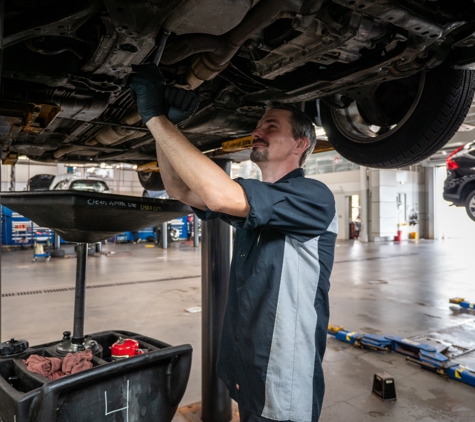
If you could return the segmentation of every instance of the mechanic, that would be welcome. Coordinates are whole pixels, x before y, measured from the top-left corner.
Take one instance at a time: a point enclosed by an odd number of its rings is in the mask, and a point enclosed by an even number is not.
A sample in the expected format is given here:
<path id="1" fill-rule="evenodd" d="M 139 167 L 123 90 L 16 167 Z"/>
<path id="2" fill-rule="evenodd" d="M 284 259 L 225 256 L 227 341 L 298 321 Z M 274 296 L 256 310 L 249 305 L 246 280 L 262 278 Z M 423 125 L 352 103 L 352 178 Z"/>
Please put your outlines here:
<path id="1" fill-rule="evenodd" d="M 236 227 L 227 302 L 221 339 L 217 370 L 239 407 L 241 421 L 287 421 L 302 422 L 317 421 L 321 410 L 324 392 L 322 360 L 325 351 L 329 313 L 328 291 L 337 231 L 337 220 L 333 195 L 325 185 L 316 180 L 305 178 L 302 167 L 308 154 L 313 150 L 316 142 L 315 128 L 310 119 L 302 112 L 286 105 L 274 105 L 265 113 L 252 133 L 253 143 L 251 158 L 261 169 L 263 181 L 239 178 L 234 181 L 217 165 L 193 146 L 173 124 L 191 116 L 198 106 L 198 100 L 193 92 L 167 87 L 157 67 L 153 65 L 136 66 L 131 88 L 137 102 L 139 113 L 156 140 L 157 156 L 162 178 L 169 195 L 192 206 L 202 220 L 219 218 Z"/>

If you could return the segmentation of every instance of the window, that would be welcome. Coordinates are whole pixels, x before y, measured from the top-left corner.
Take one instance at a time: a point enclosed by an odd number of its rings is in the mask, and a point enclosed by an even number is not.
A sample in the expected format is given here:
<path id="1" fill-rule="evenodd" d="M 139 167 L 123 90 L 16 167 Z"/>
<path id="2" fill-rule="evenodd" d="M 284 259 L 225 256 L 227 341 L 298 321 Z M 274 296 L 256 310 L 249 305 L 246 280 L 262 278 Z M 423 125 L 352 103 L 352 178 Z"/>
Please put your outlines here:
<path id="1" fill-rule="evenodd" d="M 340 155 L 335 151 L 326 152 L 314 154 L 309 157 L 304 167 L 306 175 L 311 175 L 327 173 L 332 173 L 336 172 L 357 170 L 360 166 L 349 161 Z"/>
<path id="2" fill-rule="evenodd" d="M 53 189 L 56 190 L 64 190 L 68 189 L 68 188 L 70 181 L 70 180 L 65 179 L 67 180 L 63 180 L 58 183 L 57 184 Z"/>
<path id="3" fill-rule="evenodd" d="M 101 192 L 108 191 L 109 189 L 106 183 L 102 182 L 103 181 L 91 180 L 78 180 L 71 183 L 70 188 L 71 190 L 90 191 L 97 192 Z"/>

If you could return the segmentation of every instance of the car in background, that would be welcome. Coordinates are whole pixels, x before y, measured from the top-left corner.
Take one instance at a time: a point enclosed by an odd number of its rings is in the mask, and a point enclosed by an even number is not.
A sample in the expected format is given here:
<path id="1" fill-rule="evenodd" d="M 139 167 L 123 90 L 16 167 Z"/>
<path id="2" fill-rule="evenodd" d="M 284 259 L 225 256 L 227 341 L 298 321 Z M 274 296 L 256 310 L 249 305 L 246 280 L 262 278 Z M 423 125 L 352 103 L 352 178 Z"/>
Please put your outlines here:
<path id="1" fill-rule="evenodd" d="M 474 141 L 458 148 L 449 155 L 446 160 L 447 166 L 447 178 L 445 179 L 443 197 L 446 201 L 454 202 L 452 203 L 457 206 L 464 206 L 469 217 L 475 222 L 475 141 Z"/>
<path id="2" fill-rule="evenodd" d="M 142 197 L 147 198 L 165 199 L 169 199 L 169 196 L 166 190 L 160 190 L 156 191 L 148 190 L 145 189 L 142 194 Z"/>
<path id="3" fill-rule="evenodd" d="M 270 101 L 279 101 L 296 105 L 324 128 L 330 144 L 349 161 L 369 167 L 396 168 L 416 163 L 438 151 L 454 134 L 462 123 L 472 102 L 475 85 L 475 9 L 473 0 L 442 1 L 398 0 L 184 0 L 175 1 L 133 0 L 15 0 L 5 2 L 0 14 L 3 34 L 0 103 L 0 144 L 4 163 L 14 164 L 21 154 L 44 163 L 127 163 L 140 166 L 156 160 L 155 141 L 142 121 L 128 89 L 133 65 L 156 62 L 168 84 L 195 91 L 203 98 L 196 114 L 178 126 L 191 142 L 204 153 L 226 154 L 223 142 L 249 136 Z M 163 190 L 160 173 L 138 172 L 142 185 L 147 190 Z"/>
<path id="4" fill-rule="evenodd" d="M 49 190 L 51 184 L 55 176 L 50 174 L 38 174 L 28 179 L 27 185 L 25 189 L 25 190 L 30 191 L 44 191 Z"/>
<path id="5" fill-rule="evenodd" d="M 77 175 L 71 174 L 66 174 L 64 175 L 60 175 L 55 177 L 52 182 L 50 186 L 50 190 L 73 190 L 93 192 L 102 193 L 111 193 L 111 190 L 107 184 L 103 179 L 92 177 L 85 178 Z"/>

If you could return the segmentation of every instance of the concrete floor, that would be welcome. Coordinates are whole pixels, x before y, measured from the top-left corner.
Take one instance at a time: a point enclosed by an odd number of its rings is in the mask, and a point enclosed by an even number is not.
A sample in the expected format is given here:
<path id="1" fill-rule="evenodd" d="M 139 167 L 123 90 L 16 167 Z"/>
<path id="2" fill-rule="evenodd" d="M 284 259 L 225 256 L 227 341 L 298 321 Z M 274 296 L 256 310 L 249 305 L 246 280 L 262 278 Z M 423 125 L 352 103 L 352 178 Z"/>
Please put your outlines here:
<path id="1" fill-rule="evenodd" d="M 462 327 L 469 327 L 475 319 L 475 314 L 465 313 L 457 306 L 448 304 L 449 297 L 461 296 L 475 302 L 475 287 L 473 272 L 473 244 L 460 240 L 432 241 L 422 240 L 417 242 L 411 241 L 365 244 L 355 241 L 338 241 L 331 290 L 331 322 L 352 331 L 413 337 L 435 332 L 462 332 L 456 340 L 460 346 L 474 341 L 475 337 L 464 337 Z M 103 251 L 112 250 L 116 254 L 90 257 L 88 263 L 85 333 L 91 333 L 111 329 L 129 330 L 162 340 L 173 345 L 188 343 L 195 348 L 191 376 L 182 406 L 197 402 L 201 400 L 200 364 L 201 360 L 200 329 L 201 314 L 185 311 L 201 305 L 200 270 L 201 251 L 189 245 L 175 243 L 167 251 L 142 244 L 106 245 Z M 402 355 L 365 351 L 329 338 L 324 363 L 327 387 L 321 422 L 399 421 L 473 421 L 475 412 L 474 387 L 442 378 L 406 361 Z M 12 337 L 26 339 L 33 345 L 59 340 L 64 330 L 72 330 L 75 274 L 75 259 L 54 259 L 49 262 L 32 262 L 32 250 L 2 252 L 2 341 Z M 373 374 L 385 371 L 394 377 L 398 398 L 396 402 L 382 402 L 371 393 Z"/>

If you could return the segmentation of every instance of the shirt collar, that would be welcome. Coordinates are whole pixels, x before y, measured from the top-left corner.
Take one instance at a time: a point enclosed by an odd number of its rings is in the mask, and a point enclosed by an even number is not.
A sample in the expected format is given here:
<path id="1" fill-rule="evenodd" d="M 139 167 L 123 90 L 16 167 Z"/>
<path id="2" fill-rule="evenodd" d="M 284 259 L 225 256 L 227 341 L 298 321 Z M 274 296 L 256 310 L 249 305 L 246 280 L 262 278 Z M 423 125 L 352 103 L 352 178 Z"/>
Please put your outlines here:
<path id="1" fill-rule="evenodd" d="M 304 177 L 305 177 L 305 174 L 303 168 L 298 168 L 294 170 L 293 170 L 284 176 L 276 182 L 274 183 L 282 182 L 293 178 Z"/>

